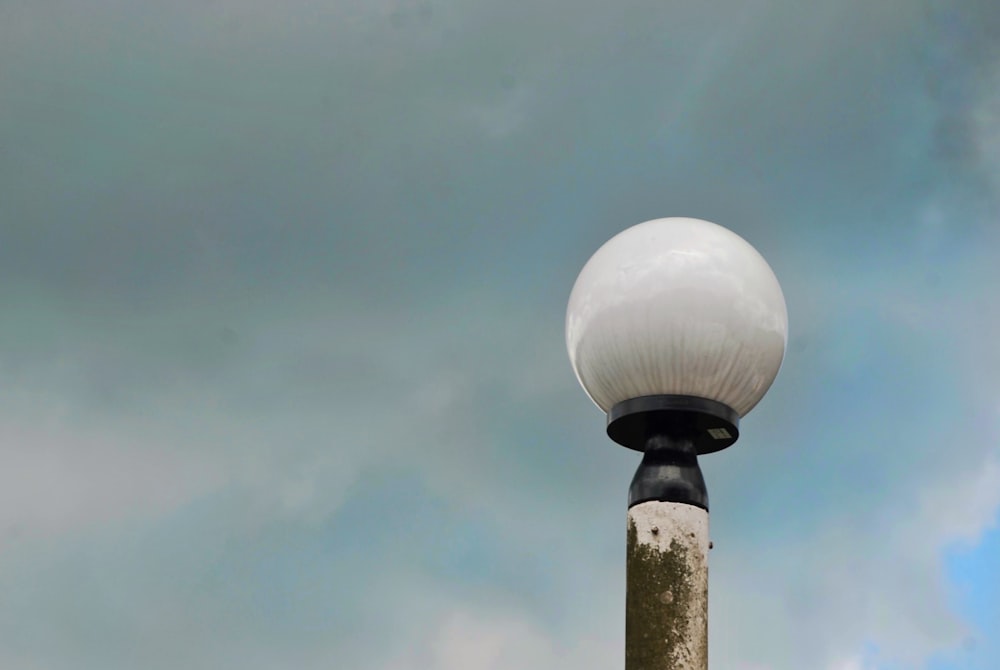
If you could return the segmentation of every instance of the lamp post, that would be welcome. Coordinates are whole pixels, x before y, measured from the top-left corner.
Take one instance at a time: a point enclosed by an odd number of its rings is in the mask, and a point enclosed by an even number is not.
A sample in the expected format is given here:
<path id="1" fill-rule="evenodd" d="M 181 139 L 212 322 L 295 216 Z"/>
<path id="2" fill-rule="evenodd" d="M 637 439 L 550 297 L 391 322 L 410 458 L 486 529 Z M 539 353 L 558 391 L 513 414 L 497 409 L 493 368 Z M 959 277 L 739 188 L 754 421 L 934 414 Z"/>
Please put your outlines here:
<path id="1" fill-rule="evenodd" d="M 607 415 L 607 435 L 618 444 L 644 453 L 629 489 L 627 523 L 626 670 L 707 670 L 708 584 L 708 495 L 697 457 L 731 446 L 739 437 L 739 421 L 762 399 L 779 370 L 787 341 L 787 312 L 780 285 L 764 258 L 740 236 L 716 224 L 688 217 L 651 220 L 624 230 L 602 246 L 586 263 L 572 290 L 566 316 L 566 342 L 572 366 L 586 393 Z"/>

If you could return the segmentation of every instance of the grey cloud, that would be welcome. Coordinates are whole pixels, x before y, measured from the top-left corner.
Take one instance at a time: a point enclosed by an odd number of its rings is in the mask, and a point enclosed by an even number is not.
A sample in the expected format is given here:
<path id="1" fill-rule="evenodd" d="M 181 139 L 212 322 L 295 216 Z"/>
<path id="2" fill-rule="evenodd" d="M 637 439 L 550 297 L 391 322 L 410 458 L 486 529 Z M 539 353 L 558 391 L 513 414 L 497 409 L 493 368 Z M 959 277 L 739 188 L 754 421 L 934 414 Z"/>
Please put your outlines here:
<path id="1" fill-rule="evenodd" d="M 890 77 L 898 63 L 867 59 L 877 40 L 906 54 L 908 4 L 884 15 L 865 11 L 870 38 L 843 44 L 823 35 L 855 13 L 850 6 L 815 15 L 768 2 L 744 11 L 730 24 L 708 7 L 664 10 L 638 4 L 627 11 L 588 5 L 567 13 L 555 2 L 536 6 L 440 6 L 428 20 L 395 30 L 380 10 L 349 5 L 332 12 L 312 3 L 295 4 L 282 19 L 263 7 L 217 6 L 129 9 L 107 28 L 97 14 L 74 18 L 90 29 L 58 36 L 83 53 L 72 57 L 15 40 L 14 73 L 7 88 L 17 110 L 8 129 L 9 218 L 16 232 L 5 246 L 2 268 L 91 302 L 132 295 L 125 308 L 180 290 L 226 299 L 222 287 L 254 289 L 264 275 L 283 284 L 350 283 L 380 300 L 399 288 L 395 276 L 418 288 L 449 280 L 440 268 L 469 253 L 476 261 L 458 269 L 466 277 L 538 227 L 557 188 L 567 185 L 582 197 L 599 182 L 611 196 L 652 178 L 659 192 L 648 206 L 671 206 L 740 221 L 741 204 L 719 205 L 718 192 L 750 193 L 740 181 L 782 183 L 805 151 L 821 154 L 812 178 L 853 179 L 833 144 L 863 142 L 892 118 L 860 104 L 877 82 L 858 84 L 858 78 Z M 574 221 L 555 225 L 553 238 L 596 225 L 604 235 L 622 222 L 583 221 L 563 204 L 555 212 Z M 50 44 L 41 22 L 36 28 L 34 45 Z M 710 193 L 695 190 L 708 172 L 713 174 Z M 44 73 L 29 81 L 31 67 Z M 831 133 L 809 134 L 814 125 Z"/>

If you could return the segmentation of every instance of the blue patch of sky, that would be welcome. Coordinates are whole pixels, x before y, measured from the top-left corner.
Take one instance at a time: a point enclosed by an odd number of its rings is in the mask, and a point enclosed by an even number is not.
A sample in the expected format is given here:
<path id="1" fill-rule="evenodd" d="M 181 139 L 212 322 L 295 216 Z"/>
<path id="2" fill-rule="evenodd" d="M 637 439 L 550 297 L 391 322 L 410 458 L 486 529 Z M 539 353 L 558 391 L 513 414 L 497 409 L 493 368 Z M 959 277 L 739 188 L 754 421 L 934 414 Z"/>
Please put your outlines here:
<path id="1" fill-rule="evenodd" d="M 952 600 L 958 613 L 966 619 L 972 630 L 959 656 L 932 666 L 930 670 L 995 670 L 1000 653 L 1000 580 L 997 575 L 1000 570 L 1000 527 L 994 526 L 974 548 L 954 547 L 946 553 L 945 570 L 952 588 Z"/>

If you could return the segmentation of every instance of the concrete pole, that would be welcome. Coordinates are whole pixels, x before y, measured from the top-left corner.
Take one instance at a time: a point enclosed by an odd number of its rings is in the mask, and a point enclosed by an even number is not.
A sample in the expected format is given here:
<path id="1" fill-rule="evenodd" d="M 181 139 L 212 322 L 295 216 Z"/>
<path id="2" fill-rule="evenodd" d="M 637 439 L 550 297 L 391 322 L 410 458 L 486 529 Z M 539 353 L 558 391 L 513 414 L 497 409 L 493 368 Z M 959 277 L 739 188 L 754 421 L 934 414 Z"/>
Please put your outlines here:
<path id="1" fill-rule="evenodd" d="M 626 670 L 708 670 L 708 498 L 692 441 L 656 435 L 647 442 L 644 458 L 632 482 L 628 515 L 626 621 Z"/>

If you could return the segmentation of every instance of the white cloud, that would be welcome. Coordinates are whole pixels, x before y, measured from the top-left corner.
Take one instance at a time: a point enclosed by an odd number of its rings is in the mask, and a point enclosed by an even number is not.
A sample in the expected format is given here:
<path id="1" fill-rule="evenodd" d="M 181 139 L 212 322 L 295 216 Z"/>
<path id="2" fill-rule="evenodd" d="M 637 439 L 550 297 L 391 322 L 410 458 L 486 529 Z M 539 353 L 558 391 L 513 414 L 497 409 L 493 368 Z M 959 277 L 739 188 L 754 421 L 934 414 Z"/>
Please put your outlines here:
<path id="1" fill-rule="evenodd" d="M 541 670 L 547 668 L 573 667 L 582 670 L 600 670 L 619 665 L 624 651 L 609 643 L 606 638 L 590 638 L 586 634 L 578 635 L 568 645 L 559 641 L 543 628 L 533 623 L 524 612 L 494 612 L 478 610 L 456 609 L 442 616 L 429 638 L 415 648 L 408 650 L 384 666 L 382 670 Z"/>
<path id="2" fill-rule="evenodd" d="M 873 666 L 865 661 L 862 657 L 855 657 L 844 661 L 835 663 L 831 666 L 829 670 L 876 670 Z"/>
<path id="3" fill-rule="evenodd" d="M 177 448 L 176 442 L 152 430 L 144 431 L 142 427 L 110 426 L 105 422 L 74 419 L 71 412 L 54 408 L 61 400 L 49 397 L 23 398 L 7 392 L 3 394 L 4 410 L 0 419 L 0 455 L 4 464 L 0 471 L 0 543 L 62 533 L 114 521 L 157 516 L 166 513 L 221 484 L 227 475 L 213 455 Z"/>
<path id="4" fill-rule="evenodd" d="M 943 569 L 944 552 L 957 541 L 971 545 L 995 523 L 1000 506 L 1000 454 L 992 453 L 971 468 L 929 481 L 904 499 L 883 501 L 877 509 L 821 527 L 805 538 L 740 546 L 726 546 L 713 552 L 712 597 L 713 654 L 720 667 L 739 667 L 739 663 L 756 663 L 775 670 L 792 670 L 803 667 L 863 667 L 861 651 L 877 647 L 879 660 L 899 663 L 906 668 L 920 668 L 932 654 L 959 647 L 971 631 L 952 607 Z"/>

